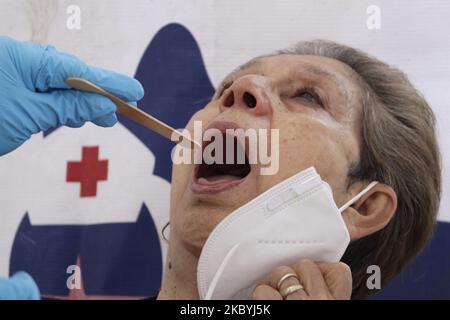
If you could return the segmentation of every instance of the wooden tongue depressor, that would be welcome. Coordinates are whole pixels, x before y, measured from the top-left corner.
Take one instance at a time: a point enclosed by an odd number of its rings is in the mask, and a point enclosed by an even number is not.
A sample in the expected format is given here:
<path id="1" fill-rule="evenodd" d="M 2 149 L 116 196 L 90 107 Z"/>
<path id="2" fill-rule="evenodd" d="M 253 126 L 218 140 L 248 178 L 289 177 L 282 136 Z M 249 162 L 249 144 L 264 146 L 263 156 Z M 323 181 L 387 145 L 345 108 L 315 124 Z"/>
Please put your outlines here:
<path id="1" fill-rule="evenodd" d="M 172 141 L 172 137 L 178 139 L 178 143 L 184 141 L 190 142 L 191 149 L 195 146 L 202 147 L 199 143 L 184 135 L 180 132 L 136 107 L 133 105 L 124 101 L 112 94 L 83 78 L 70 77 L 65 79 L 65 81 L 71 88 L 87 92 L 96 93 L 106 97 L 113 101 L 117 107 L 117 111 L 121 114 L 147 128 L 155 132 Z"/>

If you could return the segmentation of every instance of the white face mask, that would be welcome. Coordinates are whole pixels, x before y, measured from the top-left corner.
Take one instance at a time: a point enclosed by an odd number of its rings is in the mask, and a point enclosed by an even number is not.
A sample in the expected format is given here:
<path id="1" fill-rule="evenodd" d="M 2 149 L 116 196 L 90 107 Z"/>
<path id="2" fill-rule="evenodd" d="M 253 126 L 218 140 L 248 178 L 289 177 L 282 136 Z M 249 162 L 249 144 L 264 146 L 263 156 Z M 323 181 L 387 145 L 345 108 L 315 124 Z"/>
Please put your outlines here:
<path id="1" fill-rule="evenodd" d="M 340 260 L 351 240 L 341 213 L 372 188 L 378 182 L 373 182 L 356 196 L 338 209 L 333 199 L 331 188 L 319 176 L 314 167 L 309 168 L 283 181 L 236 210 L 219 223 L 209 236 L 202 250 L 197 269 L 197 281 L 200 299 L 250 299 L 255 286 L 275 268 L 282 265 L 291 265 L 304 258 L 316 261 L 336 262 Z"/>

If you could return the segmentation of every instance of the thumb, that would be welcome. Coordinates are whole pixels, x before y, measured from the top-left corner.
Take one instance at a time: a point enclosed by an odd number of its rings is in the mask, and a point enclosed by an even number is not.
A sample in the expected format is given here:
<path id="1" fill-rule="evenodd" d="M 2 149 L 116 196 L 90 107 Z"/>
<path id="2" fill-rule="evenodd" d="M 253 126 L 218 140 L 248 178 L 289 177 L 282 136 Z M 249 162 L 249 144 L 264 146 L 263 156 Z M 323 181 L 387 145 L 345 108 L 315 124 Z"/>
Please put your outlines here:
<path id="1" fill-rule="evenodd" d="M 317 264 L 322 274 L 325 282 L 330 291 L 331 295 L 338 300 L 346 300 L 351 298 L 352 288 L 352 275 L 350 267 L 346 264 L 342 262 L 320 262 Z"/>

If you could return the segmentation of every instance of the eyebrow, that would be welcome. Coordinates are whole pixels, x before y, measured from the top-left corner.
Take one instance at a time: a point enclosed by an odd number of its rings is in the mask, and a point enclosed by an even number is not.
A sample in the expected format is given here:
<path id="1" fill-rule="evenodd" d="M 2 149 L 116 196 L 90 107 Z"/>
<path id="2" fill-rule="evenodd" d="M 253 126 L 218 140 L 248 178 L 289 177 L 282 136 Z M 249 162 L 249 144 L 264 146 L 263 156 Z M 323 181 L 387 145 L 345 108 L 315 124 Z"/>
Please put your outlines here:
<path id="1" fill-rule="evenodd" d="M 333 74 L 319 67 L 309 64 L 305 64 L 305 66 L 304 70 L 314 75 L 319 76 L 323 76 L 331 79 L 336 82 L 337 82 L 337 77 Z"/>
<path id="2" fill-rule="evenodd" d="M 324 69 L 308 63 L 306 63 L 301 67 L 300 71 L 299 69 L 293 70 L 292 74 L 296 74 L 305 72 L 311 74 L 309 75 L 324 77 L 328 80 L 332 81 L 334 84 L 342 90 L 343 89 L 342 85 L 336 75 Z"/>
<path id="3" fill-rule="evenodd" d="M 345 87 L 341 84 L 339 80 L 335 74 L 331 73 L 326 70 L 311 64 L 305 63 L 302 70 L 312 75 L 317 76 L 321 76 L 326 78 L 334 83 L 338 87 L 341 92 L 345 94 L 346 99 L 348 99 L 348 93 Z M 233 77 L 238 73 L 246 70 L 258 64 L 260 60 L 254 59 L 242 65 L 232 72 L 226 77 L 224 79 L 220 84 L 217 91 L 221 94 L 233 81 Z M 293 72 L 297 73 L 300 71 L 296 70 Z"/>

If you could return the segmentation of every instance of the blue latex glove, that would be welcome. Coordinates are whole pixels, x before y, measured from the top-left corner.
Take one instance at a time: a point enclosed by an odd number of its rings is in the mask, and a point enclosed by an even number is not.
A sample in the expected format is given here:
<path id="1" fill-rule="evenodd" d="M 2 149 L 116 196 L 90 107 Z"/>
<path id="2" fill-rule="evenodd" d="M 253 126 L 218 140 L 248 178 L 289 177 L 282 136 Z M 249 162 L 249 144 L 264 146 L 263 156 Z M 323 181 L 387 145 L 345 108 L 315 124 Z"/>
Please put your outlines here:
<path id="1" fill-rule="evenodd" d="M 0 36 L 0 156 L 17 148 L 33 134 L 63 125 L 71 127 L 80 127 L 88 120 L 100 126 L 107 127 L 112 126 L 118 121 L 115 114 L 116 106 L 112 101 L 100 95 L 70 90 L 64 81 L 68 77 L 79 77 L 84 78 L 127 101 L 132 102 L 140 100 L 144 94 L 143 88 L 137 80 L 117 73 L 89 66 L 75 57 L 58 51 L 53 46 L 42 46 L 26 42 L 19 42 L 7 37 Z"/>
<path id="2" fill-rule="evenodd" d="M 40 300 L 40 293 L 38 288 L 36 284 L 32 278 L 28 273 L 24 272 L 17 272 L 10 278 L 4 278 L 0 277 L 0 300 Z"/>

